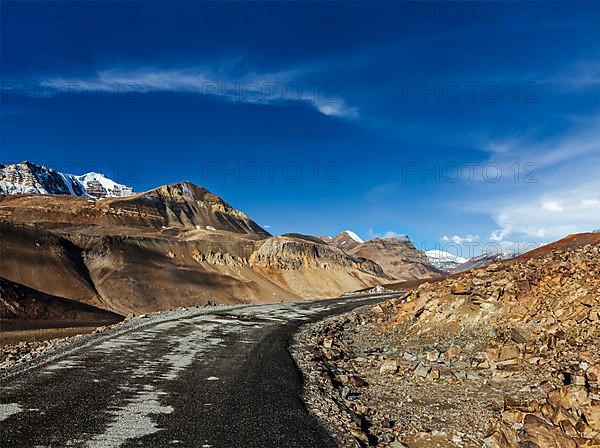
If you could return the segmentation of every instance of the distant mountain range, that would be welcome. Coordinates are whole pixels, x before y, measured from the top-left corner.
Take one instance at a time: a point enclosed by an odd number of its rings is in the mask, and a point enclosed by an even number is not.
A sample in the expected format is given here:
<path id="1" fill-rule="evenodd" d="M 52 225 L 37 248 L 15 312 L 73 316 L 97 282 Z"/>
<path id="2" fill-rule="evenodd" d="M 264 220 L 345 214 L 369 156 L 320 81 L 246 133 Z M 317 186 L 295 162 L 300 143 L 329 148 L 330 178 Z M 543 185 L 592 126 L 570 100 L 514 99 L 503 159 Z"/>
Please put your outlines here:
<path id="1" fill-rule="evenodd" d="M 52 169 L 25 161 L 21 163 L 0 165 L 0 195 L 29 194 L 64 194 L 92 198 L 121 197 L 133 195 L 133 188 L 119 184 L 99 173 L 92 172 L 81 175 L 65 174 Z"/>
<path id="2" fill-rule="evenodd" d="M 439 250 L 429 250 L 424 252 L 432 265 L 441 270 L 448 271 L 456 268 L 460 265 L 468 262 L 468 259 L 463 257 L 457 256 L 445 251 Z"/>
<path id="3" fill-rule="evenodd" d="M 3 194 L 0 198 L 0 234 L 2 238 L 2 255 L 0 259 L 0 287 L 13 291 L 10 302 L 0 302 L 0 314 L 16 318 L 35 316 L 59 317 L 87 312 L 100 315 L 107 311 L 123 315 L 213 303 L 254 303 L 332 296 L 391 282 L 392 278 L 374 261 L 349 254 L 314 237 L 297 234 L 272 236 L 244 213 L 202 187 L 186 182 L 162 186 L 146 192 L 134 194 L 121 185 L 117 190 L 113 185 L 103 181 L 102 197 L 78 176 L 66 175 L 44 167 L 25 163 L 2 167 Z"/>
<path id="4" fill-rule="evenodd" d="M 65 312 L 82 313 L 83 307 L 65 305 L 65 299 L 96 308 L 100 314 L 107 312 L 123 314 L 216 302 L 225 303 L 259 302 L 330 296 L 392 282 L 429 278 L 489 264 L 498 257 L 484 256 L 469 260 L 441 251 L 420 251 L 408 237 L 363 239 L 350 229 L 331 237 L 317 237 L 293 233 L 273 237 L 244 213 L 202 187 L 186 182 L 162 186 L 143 193 L 134 193 L 132 188 L 117 183 L 98 173 L 79 175 L 67 174 L 28 162 L 0 166 L 0 227 L 3 255 L 0 259 L 0 280 L 8 289 L 25 293 L 14 294 L 8 314 L 15 315 L 20 297 L 27 295 L 37 304 L 37 314 L 55 316 Z"/>
<path id="5" fill-rule="evenodd" d="M 350 230 L 344 230 L 334 237 L 322 236 L 323 240 L 351 255 L 372 260 L 376 262 L 383 268 L 384 272 L 397 280 L 411 280 L 427 278 L 444 274 L 441 270 L 432 265 L 424 252 L 417 250 L 409 237 L 405 236 L 390 238 L 375 238 L 365 241 L 354 232 Z"/>
<path id="6" fill-rule="evenodd" d="M 345 230 L 333 237 L 326 236 L 321 237 L 322 240 L 352 255 L 367 258 L 377 262 L 387 274 L 398 280 L 414 280 L 461 272 L 480 267 L 486 266 L 498 260 L 506 260 L 516 257 L 520 253 L 485 254 L 469 258 L 462 257 L 439 249 L 423 251 L 418 250 L 408 236 L 402 236 L 390 238 L 375 238 L 365 241 L 353 231 Z"/>

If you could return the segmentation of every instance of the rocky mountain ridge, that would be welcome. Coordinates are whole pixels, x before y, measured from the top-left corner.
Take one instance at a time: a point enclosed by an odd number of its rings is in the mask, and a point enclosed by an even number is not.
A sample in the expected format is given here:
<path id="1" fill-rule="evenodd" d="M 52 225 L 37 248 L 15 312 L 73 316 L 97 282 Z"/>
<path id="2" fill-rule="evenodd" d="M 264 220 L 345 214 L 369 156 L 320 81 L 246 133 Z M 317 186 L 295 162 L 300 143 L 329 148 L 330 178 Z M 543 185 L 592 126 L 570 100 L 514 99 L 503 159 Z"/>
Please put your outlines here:
<path id="1" fill-rule="evenodd" d="M 107 198 L 96 201 L 74 196 L 56 195 L 17 195 L 3 197 L 0 203 L 0 217 L 15 222 L 57 226 L 91 226 L 99 229 L 103 226 L 120 227 L 131 233 L 134 229 L 171 232 L 195 230 L 203 231 L 218 230 L 269 236 L 268 232 L 260 227 L 246 215 L 206 189 L 187 182 L 163 186 L 149 191 L 120 198 Z"/>
<path id="2" fill-rule="evenodd" d="M 0 277 L 46 295 L 73 301 L 123 315 L 211 303 L 246 303 L 333 296 L 391 281 L 376 263 L 350 255 L 315 238 L 296 234 L 273 237 L 242 212 L 207 190 L 185 181 L 125 197 L 93 200 L 73 195 L 9 195 L 0 197 L 0 231 L 3 245 L 0 260 Z"/>
<path id="3" fill-rule="evenodd" d="M 380 265 L 385 273 L 394 279 L 403 281 L 427 278 L 442 275 L 442 271 L 434 266 L 425 253 L 417 249 L 408 236 L 402 236 L 386 238 L 377 237 L 364 241 L 352 231 L 345 230 L 334 237 L 321 237 L 327 243 L 344 251 L 350 255 L 371 260 Z"/>
<path id="4" fill-rule="evenodd" d="M 25 161 L 17 164 L 0 164 L 0 195 L 35 194 L 45 195 L 56 194 L 95 198 L 116 197 L 128 196 L 133 194 L 133 188 L 116 183 L 102 174 L 93 172 L 81 175 L 65 174 L 43 166 Z"/>
<path id="5" fill-rule="evenodd" d="M 350 230 L 345 230 L 333 237 L 327 236 L 320 237 L 323 240 L 333 246 L 346 251 L 350 251 L 365 241 L 361 238 L 354 232 Z"/>

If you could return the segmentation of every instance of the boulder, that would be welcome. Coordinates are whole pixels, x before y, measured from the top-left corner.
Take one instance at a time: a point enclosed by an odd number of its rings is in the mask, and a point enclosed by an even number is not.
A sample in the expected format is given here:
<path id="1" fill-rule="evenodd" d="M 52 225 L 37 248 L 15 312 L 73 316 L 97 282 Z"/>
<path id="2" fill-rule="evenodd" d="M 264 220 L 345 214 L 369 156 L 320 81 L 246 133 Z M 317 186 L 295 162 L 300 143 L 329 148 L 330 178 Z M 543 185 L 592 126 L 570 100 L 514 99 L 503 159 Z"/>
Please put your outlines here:
<path id="1" fill-rule="evenodd" d="M 380 367 L 379 372 L 382 374 L 394 374 L 398 371 L 398 367 L 396 359 L 386 359 L 382 364 Z"/>
<path id="2" fill-rule="evenodd" d="M 556 408 L 561 406 L 568 410 L 575 408 L 579 408 L 590 403 L 589 395 L 587 390 L 584 386 L 572 385 L 567 385 L 548 393 L 548 402 Z"/>

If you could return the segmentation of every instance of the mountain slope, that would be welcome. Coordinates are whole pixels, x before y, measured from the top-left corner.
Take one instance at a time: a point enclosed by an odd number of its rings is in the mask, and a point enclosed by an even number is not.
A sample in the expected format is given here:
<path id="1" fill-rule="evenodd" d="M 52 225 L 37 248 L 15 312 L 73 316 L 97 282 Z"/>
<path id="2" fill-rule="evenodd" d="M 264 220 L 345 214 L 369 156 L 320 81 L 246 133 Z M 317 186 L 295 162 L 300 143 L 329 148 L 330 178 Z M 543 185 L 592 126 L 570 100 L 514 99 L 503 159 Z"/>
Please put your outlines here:
<path id="1" fill-rule="evenodd" d="M 404 299 L 394 299 L 307 327 L 299 336 L 299 365 L 306 370 L 308 402 L 341 440 L 338 446 L 350 446 L 359 440 L 394 440 L 396 445 L 414 447 L 559 448 L 600 447 L 600 263 L 600 239 L 590 234 L 569 236 L 533 254 L 495 263 L 434 282 L 423 283 L 408 293 Z M 386 418 L 373 418 L 359 431 L 354 423 L 357 415 L 366 420 L 377 414 Z M 359 396 L 358 400 L 340 400 L 343 387 Z M 333 341 L 336 356 L 331 356 L 323 340 Z M 349 371 L 361 381 L 352 381 Z"/>
<path id="2" fill-rule="evenodd" d="M 46 294 L 73 300 L 123 315 L 210 303 L 254 303 L 336 295 L 390 281 L 376 263 L 350 255 L 316 238 L 294 234 L 272 237 L 245 214 L 203 188 L 184 182 L 121 198 L 90 199 L 69 195 L 13 195 L 0 197 L 0 233 L 2 237 L 0 260 L 0 276 Z"/>
<path id="3" fill-rule="evenodd" d="M 484 254 L 479 256 L 473 257 L 467 260 L 466 261 L 448 269 L 449 272 L 454 273 L 464 272 L 473 269 L 484 267 L 490 264 L 503 259 L 502 255 L 494 254 Z"/>
<path id="4" fill-rule="evenodd" d="M 114 231 L 118 228 L 124 228 L 127 233 L 136 228 L 147 231 L 154 231 L 172 227 L 176 230 L 227 230 L 232 232 L 265 235 L 270 235 L 242 212 L 237 210 L 217 196 L 202 188 L 187 182 L 183 182 L 121 198 L 108 198 L 96 201 L 87 200 L 81 197 L 56 195 L 46 196 L 8 196 L 0 198 L 0 217 L 22 223 L 34 223 L 55 228 L 59 226 L 93 226 L 101 229 L 108 226 Z"/>
<path id="5" fill-rule="evenodd" d="M 386 274 L 398 280 L 410 280 L 426 278 L 440 275 L 443 273 L 431 265 L 426 255 L 417 249 L 408 237 L 399 237 L 395 238 L 374 238 L 362 244 L 357 245 L 353 249 L 349 251 L 352 255 L 365 258 L 372 260 L 381 266 Z"/>
<path id="6" fill-rule="evenodd" d="M 133 190 L 129 187 L 117 183 L 98 173 L 89 173 L 79 176 L 59 172 L 52 169 L 25 161 L 21 163 L 0 165 L 0 195 L 33 194 L 46 195 L 55 194 L 97 198 L 112 197 L 121 197 L 133 194 Z"/>
<path id="7" fill-rule="evenodd" d="M 356 247 L 364 242 L 356 233 L 350 230 L 344 230 L 334 237 L 322 237 L 322 239 L 331 245 L 338 248 L 343 250 L 348 251 Z"/>
<path id="8" fill-rule="evenodd" d="M 0 277 L 0 319 L 10 319 L 31 320 L 35 319 L 54 320 L 87 321 L 96 323 L 103 322 L 113 323 L 121 319 L 121 316 L 78 302 L 42 293 L 17 283 L 11 282 Z"/>

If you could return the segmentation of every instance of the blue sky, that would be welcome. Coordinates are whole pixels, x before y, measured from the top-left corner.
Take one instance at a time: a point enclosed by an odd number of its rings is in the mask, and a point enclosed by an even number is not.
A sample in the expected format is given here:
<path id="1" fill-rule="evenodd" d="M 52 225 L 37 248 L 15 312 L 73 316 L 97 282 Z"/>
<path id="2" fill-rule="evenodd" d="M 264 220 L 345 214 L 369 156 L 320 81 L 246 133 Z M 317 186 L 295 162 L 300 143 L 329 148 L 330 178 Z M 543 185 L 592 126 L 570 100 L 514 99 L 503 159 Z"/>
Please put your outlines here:
<path id="1" fill-rule="evenodd" d="M 600 8 L 598 2 L 451 2 L 315 2 L 151 2 L 143 2 L 3 3 L 1 51 L 2 98 L 0 162 L 28 160 L 71 172 L 99 171 L 140 191 L 182 180 L 190 180 L 218 194 L 276 234 L 290 232 L 331 235 L 349 227 L 362 236 L 408 234 L 422 248 L 441 246 L 465 256 L 489 247 L 552 241 L 569 233 L 600 228 Z"/>

